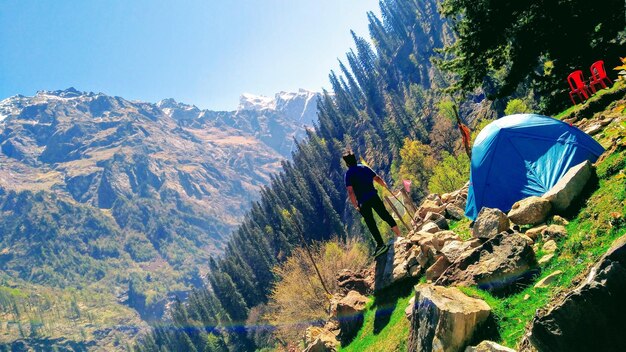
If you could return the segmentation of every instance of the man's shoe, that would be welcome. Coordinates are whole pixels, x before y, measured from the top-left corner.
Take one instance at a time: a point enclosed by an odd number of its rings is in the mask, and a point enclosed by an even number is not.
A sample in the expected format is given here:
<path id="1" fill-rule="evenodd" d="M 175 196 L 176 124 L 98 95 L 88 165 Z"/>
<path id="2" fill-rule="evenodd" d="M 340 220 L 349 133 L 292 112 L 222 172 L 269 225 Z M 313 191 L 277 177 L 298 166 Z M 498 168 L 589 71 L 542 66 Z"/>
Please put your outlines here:
<path id="1" fill-rule="evenodd" d="M 387 245 L 383 245 L 381 246 L 377 246 L 374 253 L 374 258 L 376 258 L 381 255 L 387 252 L 389 248 L 389 246 Z"/>

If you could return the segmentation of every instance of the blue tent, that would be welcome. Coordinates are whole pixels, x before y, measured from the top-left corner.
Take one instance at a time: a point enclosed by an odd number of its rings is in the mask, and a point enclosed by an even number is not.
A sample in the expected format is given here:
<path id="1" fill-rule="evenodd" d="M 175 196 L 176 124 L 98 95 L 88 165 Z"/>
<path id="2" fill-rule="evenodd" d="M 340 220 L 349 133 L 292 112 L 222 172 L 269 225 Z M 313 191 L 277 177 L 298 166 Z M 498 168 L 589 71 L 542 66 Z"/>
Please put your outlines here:
<path id="1" fill-rule="evenodd" d="M 518 114 L 501 118 L 487 125 L 477 136 L 472 149 L 470 184 L 465 214 L 474 221 L 482 207 L 497 208 L 505 212 L 509 211 L 515 202 L 529 196 L 541 196 L 557 183 L 570 168 L 586 160 L 595 162 L 604 150 L 593 138 L 578 129 L 558 120 L 545 116 L 533 114 Z"/>

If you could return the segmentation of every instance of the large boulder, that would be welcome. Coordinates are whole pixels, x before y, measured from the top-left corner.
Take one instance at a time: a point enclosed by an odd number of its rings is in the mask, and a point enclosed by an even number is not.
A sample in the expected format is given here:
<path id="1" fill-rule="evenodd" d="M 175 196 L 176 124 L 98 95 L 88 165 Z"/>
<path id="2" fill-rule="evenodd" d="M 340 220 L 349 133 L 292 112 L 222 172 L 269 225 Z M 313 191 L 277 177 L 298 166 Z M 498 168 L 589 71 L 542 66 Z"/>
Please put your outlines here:
<path id="1" fill-rule="evenodd" d="M 493 208 L 482 208 L 477 217 L 473 227 L 473 236 L 476 238 L 489 239 L 495 236 L 499 233 L 508 230 L 510 226 L 509 218 L 501 210 Z"/>
<path id="2" fill-rule="evenodd" d="M 525 282 L 533 276 L 536 272 L 537 263 L 533 249 L 526 240 L 516 234 L 511 234 L 504 232 L 497 235 L 492 239 L 471 250 L 465 251 L 440 277 L 436 282 L 445 285 L 460 285 L 469 286 L 476 285 L 480 288 L 497 294 L 505 292 L 519 283 Z"/>
<path id="3" fill-rule="evenodd" d="M 552 206 L 549 200 L 535 196 L 531 196 L 515 203 L 508 214 L 509 219 L 514 223 L 520 225 L 525 225 L 529 224 L 532 225 L 544 222 L 548 216 Z"/>
<path id="4" fill-rule="evenodd" d="M 464 218 L 464 210 L 456 205 L 451 203 L 446 205 L 446 217 L 450 218 L 454 220 L 460 220 Z"/>
<path id="5" fill-rule="evenodd" d="M 412 248 L 417 245 L 412 241 L 403 237 L 397 237 L 389 241 L 389 250 L 384 254 L 376 258 L 376 262 L 374 284 L 374 291 L 377 292 L 395 283 L 410 277 L 411 268 L 418 265 L 418 260 L 419 253 L 415 253 Z M 413 256 L 417 260 L 412 260 Z"/>
<path id="6" fill-rule="evenodd" d="M 342 340 L 349 340 L 354 337 L 363 323 L 363 313 L 367 304 L 369 299 L 356 291 L 349 291 L 347 295 L 338 301 L 336 308 L 336 316 L 340 327 Z"/>
<path id="7" fill-rule="evenodd" d="M 593 170 L 592 165 L 588 160 L 569 169 L 565 175 L 549 190 L 542 197 L 546 199 L 552 203 L 552 207 L 555 212 L 560 213 L 565 212 L 581 193 L 593 175 Z"/>
<path id="8" fill-rule="evenodd" d="M 626 312 L 626 235 L 615 241 L 607 252 L 590 271 L 585 280 L 573 290 L 562 297 L 559 301 L 546 311 L 540 311 L 533 320 L 529 340 L 537 350 L 546 352 L 567 351 L 601 351 L 605 352 L 616 351 L 624 351 L 626 344 L 626 336 L 623 322 Z"/>
<path id="9" fill-rule="evenodd" d="M 468 345 L 472 339 L 485 325 L 491 314 L 491 309 L 485 302 L 479 299 L 468 297 L 456 288 L 450 288 L 428 284 L 420 284 L 415 288 L 416 294 L 411 317 L 410 333 L 408 345 L 408 351 L 460 351 Z"/>

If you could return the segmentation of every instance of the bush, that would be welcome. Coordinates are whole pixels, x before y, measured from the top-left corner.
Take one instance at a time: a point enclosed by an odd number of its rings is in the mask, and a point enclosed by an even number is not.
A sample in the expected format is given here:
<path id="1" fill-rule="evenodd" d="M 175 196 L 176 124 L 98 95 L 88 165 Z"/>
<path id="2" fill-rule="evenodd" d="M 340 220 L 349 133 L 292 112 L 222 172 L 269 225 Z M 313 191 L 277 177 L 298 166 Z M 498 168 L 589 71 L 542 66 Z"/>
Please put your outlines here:
<path id="1" fill-rule="evenodd" d="M 296 343 L 302 334 L 303 329 L 315 322 L 326 320 L 329 314 L 330 299 L 325 292 L 305 249 L 297 247 L 285 262 L 275 268 L 274 272 L 278 279 L 271 293 L 268 305 L 269 311 L 266 316 L 267 320 L 278 329 L 273 333 L 284 342 Z M 322 277 L 329 291 L 333 293 L 338 290 L 336 275 L 341 269 L 359 270 L 365 267 L 368 262 L 367 250 L 364 245 L 355 241 L 344 243 L 334 240 L 311 247 L 312 254 Z"/>
<path id="2" fill-rule="evenodd" d="M 429 181 L 428 186 L 429 191 L 435 193 L 446 193 L 451 192 L 460 188 L 469 180 L 469 170 L 470 172 L 469 158 L 465 155 L 453 156 L 446 152 L 442 152 L 443 160 L 433 170 L 433 174 Z"/>
<path id="3" fill-rule="evenodd" d="M 531 110 L 525 102 L 521 99 L 513 99 L 508 102 L 504 112 L 505 112 L 505 115 L 509 115 L 525 113 L 529 113 L 532 111 Z"/>

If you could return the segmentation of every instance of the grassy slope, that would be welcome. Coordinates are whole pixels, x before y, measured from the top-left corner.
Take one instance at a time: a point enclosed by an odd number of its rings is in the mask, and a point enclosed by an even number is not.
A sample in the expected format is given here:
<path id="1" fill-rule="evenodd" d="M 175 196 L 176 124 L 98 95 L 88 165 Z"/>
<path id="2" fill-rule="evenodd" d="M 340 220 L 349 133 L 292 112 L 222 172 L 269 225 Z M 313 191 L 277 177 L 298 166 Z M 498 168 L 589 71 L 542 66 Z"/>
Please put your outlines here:
<path id="1" fill-rule="evenodd" d="M 612 154 L 597 165 L 597 171 L 599 178 L 599 186 L 591 195 L 578 213 L 566 227 L 568 236 L 558 242 L 558 249 L 554 257 L 547 263 L 541 266 L 542 272 L 537 281 L 557 270 L 564 272 L 548 288 L 536 289 L 531 286 L 516 294 L 501 299 L 472 287 L 462 289 L 467 294 L 484 299 L 492 308 L 497 320 L 500 336 L 500 343 L 513 348 L 520 340 L 537 309 L 545 308 L 553 298 L 575 286 L 577 281 L 598 259 L 608 248 L 614 239 L 626 234 L 626 176 L 624 172 L 626 168 L 626 148 L 618 148 Z M 352 343 L 344 347 L 341 351 L 405 351 L 408 337 L 408 321 L 403 317 L 410 295 L 399 300 L 393 312 L 389 324 L 375 335 L 373 327 L 374 318 L 379 308 L 368 309 L 365 316 L 365 323 Z M 611 147 L 611 143 L 618 138 L 626 139 L 626 103 L 624 89 L 614 89 L 603 91 L 581 108 L 570 108 L 557 116 L 564 119 L 574 114 L 588 118 L 603 116 L 612 116 L 616 118 L 605 130 L 594 137 L 607 149 Z M 451 227 L 463 237 L 469 236 L 469 220 L 453 223 Z M 540 249 L 537 254 L 538 259 L 544 254 Z M 598 109 L 599 104 L 603 104 L 603 109 Z"/>

